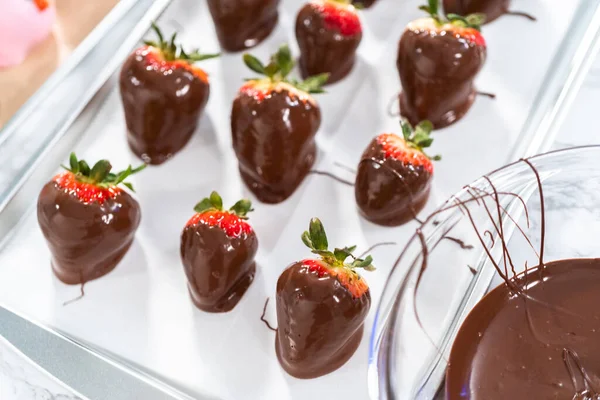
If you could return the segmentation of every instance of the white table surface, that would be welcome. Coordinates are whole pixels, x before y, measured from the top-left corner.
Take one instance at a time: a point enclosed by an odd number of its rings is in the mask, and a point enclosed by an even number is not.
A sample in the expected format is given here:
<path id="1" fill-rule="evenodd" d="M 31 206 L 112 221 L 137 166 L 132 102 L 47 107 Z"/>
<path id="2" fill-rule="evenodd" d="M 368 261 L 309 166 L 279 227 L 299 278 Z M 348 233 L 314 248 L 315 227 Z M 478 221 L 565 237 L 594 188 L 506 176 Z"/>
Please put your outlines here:
<path id="1" fill-rule="evenodd" d="M 81 399 L 71 391 L 44 371 L 37 367 L 0 336 L 0 400 L 64 400 Z M 588 144 L 600 144 L 600 134 L 593 128 L 600 126 L 600 114 L 597 110 L 597 106 L 600 102 L 600 57 L 595 62 L 573 104 L 556 140 L 552 147 L 556 149 Z"/>

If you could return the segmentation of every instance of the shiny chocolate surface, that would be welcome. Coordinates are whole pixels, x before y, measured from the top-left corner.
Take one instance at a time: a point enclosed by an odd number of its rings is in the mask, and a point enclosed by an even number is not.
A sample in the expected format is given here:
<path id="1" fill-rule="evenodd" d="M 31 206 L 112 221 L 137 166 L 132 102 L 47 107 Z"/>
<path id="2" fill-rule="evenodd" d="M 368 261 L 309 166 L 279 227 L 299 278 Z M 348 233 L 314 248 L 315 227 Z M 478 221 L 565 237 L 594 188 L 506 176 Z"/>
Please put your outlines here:
<path id="1" fill-rule="evenodd" d="M 300 50 L 299 67 L 304 78 L 323 73 L 330 73 L 328 84 L 335 83 L 348 75 L 354 66 L 356 57 L 356 51 L 362 39 L 362 32 L 350 35 L 344 35 L 337 29 L 327 26 L 323 17 L 316 9 L 315 3 L 310 2 L 301 9 L 297 16 L 295 31 Z"/>
<path id="2" fill-rule="evenodd" d="M 278 327 L 275 343 L 276 351 L 280 364 L 286 372 L 295 377 L 305 379 L 313 378 L 327 374 L 339 368 L 351 358 L 361 341 L 364 321 L 369 311 L 371 299 L 368 291 L 359 298 L 354 298 L 342 285 L 336 277 L 328 274 L 321 277 L 300 262 L 292 265 L 285 270 L 278 279 L 276 301 Z"/>
<path id="3" fill-rule="evenodd" d="M 209 8 L 214 22 L 217 35 L 222 48 L 227 51 L 231 52 L 244 50 L 256 46 L 268 36 L 269 36 L 277 24 L 278 18 L 278 7 L 281 0 L 208 0 Z"/>
<path id="4" fill-rule="evenodd" d="M 374 138 L 364 152 L 359 163 L 356 177 L 355 196 L 358 207 L 362 215 L 367 219 L 380 225 L 393 226 L 402 224 L 416 217 L 418 213 L 426 204 L 429 194 L 432 174 L 420 166 L 415 167 L 389 157 L 385 157 L 381 144 Z"/>
<path id="5" fill-rule="evenodd" d="M 185 67 L 163 68 L 147 64 L 144 51 L 138 50 L 127 59 L 122 68 L 120 78 L 120 90 L 128 132 L 127 137 L 131 150 L 147 164 L 161 164 L 173 156 L 187 144 L 196 129 L 200 117 L 208 101 L 210 90 L 209 83 Z"/>
<path id="6" fill-rule="evenodd" d="M 101 205 L 97 202 L 85 204 L 68 191 L 60 187 L 52 180 L 44 186 L 38 198 L 37 210 L 38 222 L 52 254 L 52 267 L 58 279 L 68 284 L 79 284 L 101 277 L 114 269 L 130 247 L 141 219 L 139 204 L 126 191 L 121 191 L 113 198 L 108 198 Z"/>
<path id="7" fill-rule="evenodd" d="M 258 247 L 258 241 L 254 232 L 243 233 L 235 237 L 228 236 L 220 227 L 203 224 L 195 224 L 184 228 L 181 238 L 180 251 L 191 297 L 195 305 L 202 310 L 210 312 L 227 312 L 234 308 L 253 281 L 256 269 L 254 260 Z"/>
<path id="8" fill-rule="evenodd" d="M 447 399 L 498 400 L 564 399 L 591 400 L 600 398 L 600 309 L 596 306 L 600 301 L 600 259 L 572 259 L 547 263 L 542 271 L 535 269 L 513 281 L 513 289 L 504 283 L 490 292 L 475 306 L 461 326 L 452 348 L 446 382 Z"/>
<path id="9" fill-rule="evenodd" d="M 297 188 L 308 173 L 314 162 L 316 153 L 315 135 L 321 123 L 321 113 L 319 108 L 309 95 L 300 93 L 294 89 L 277 88 L 262 97 L 241 91 L 234 101 L 232 110 L 231 123 L 233 146 L 239 162 L 239 169 L 244 182 L 260 201 L 267 203 L 279 203 L 288 198 Z"/>
<path id="10" fill-rule="evenodd" d="M 414 125 L 423 120 L 430 120 L 437 129 L 445 127 L 457 121 L 467 113 L 475 99 L 476 93 L 473 81 L 482 67 L 486 57 L 486 48 L 463 38 L 458 38 L 450 31 L 442 30 L 433 35 L 429 29 L 420 29 L 417 24 L 410 24 L 401 37 L 398 49 L 397 65 L 403 90 L 399 97 L 401 114 Z"/>

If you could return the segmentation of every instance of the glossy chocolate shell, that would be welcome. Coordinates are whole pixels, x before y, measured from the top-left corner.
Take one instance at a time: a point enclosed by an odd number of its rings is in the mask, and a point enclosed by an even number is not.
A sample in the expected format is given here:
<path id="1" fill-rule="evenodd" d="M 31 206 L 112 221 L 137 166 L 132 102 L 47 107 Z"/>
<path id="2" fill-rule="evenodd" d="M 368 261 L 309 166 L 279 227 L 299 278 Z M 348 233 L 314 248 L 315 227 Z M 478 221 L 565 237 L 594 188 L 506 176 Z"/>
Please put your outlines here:
<path id="1" fill-rule="evenodd" d="M 181 256 L 188 282 L 188 286 L 192 300 L 199 309 L 210 312 L 227 312 L 234 308 L 246 291 L 252 282 L 255 274 L 255 265 L 254 258 L 258 248 L 258 241 L 254 231 L 248 234 L 244 233 L 237 237 L 229 237 L 220 227 L 203 224 L 186 226 L 181 237 Z"/>
<path id="2" fill-rule="evenodd" d="M 321 14 L 316 11 L 315 6 L 308 2 L 299 12 L 296 22 L 296 36 L 300 50 L 299 67 L 304 78 L 323 73 L 330 73 L 328 84 L 334 83 L 346 77 L 351 71 L 355 63 L 357 49 L 362 39 L 362 32 L 349 36 L 344 35 L 334 28 L 327 27 Z"/>
<path id="3" fill-rule="evenodd" d="M 231 122 L 233 146 L 239 162 L 239 169 L 244 182 L 260 201 L 267 203 L 279 203 L 288 198 L 297 188 L 308 173 L 314 162 L 316 154 L 316 146 L 314 137 L 321 123 L 321 114 L 319 108 L 308 95 L 299 96 L 295 90 L 280 89 L 272 92 L 262 99 L 241 92 L 233 103 Z"/>
<path id="4" fill-rule="evenodd" d="M 223 49 L 231 52 L 244 50 L 255 46 L 269 36 L 277 24 L 278 18 L 278 7 L 281 0 L 208 0 L 209 8 L 212 16 L 219 41 Z"/>
<path id="5" fill-rule="evenodd" d="M 363 324 L 369 310 L 371 299 L 368 291 L 359 298 L 354 298 L 342 285 L 337 278 L 328 274 L 321 277 L 300 262 L 292 265 L 284 271 L 278 279 L 276 301 L 278 328 L 275 341 L 276 351 L 279 361 L 284 370 L 294 377 L 305 379 L 313 378 L 327 374 L 339 368 L 351 358 L 360 343 L 363 332 Z"/>
<path id="6" fill-rule="evenodd" d="M 409 120 L 411 124 L 415 125 L 424 120 L 430 120 L 437 130 L 455 122 L 464 116 L 470 108 L 476 96 L 473 80 L 482 67 L 486 57 L 486 48 L 463 39 L 458 39 L 449 31 L 433 35 L 426 29 L 412 29 L 408 27 L 400 39 L 398 52 L 397 65 L 403 90 L 399 97 L 401 114 Z"/>
<path id="7" fill-rule="evenodd" d="M 208 101 L 210 90 L 209 84 L 186 68 L 180 67 L 164 70 L 148 66 L 141 52 L 137 51 L 124 62 L 120 77 L 120 89 L 128 132 L 127 137 L 131 150 L 147 164 L 161 164 L 170 158 L 187 144 L 195 130 L 201 115 Z"/>
<path id="8" fill-rule="evenodd" d="M 73 194 L 61 188 L 53 181 L 46 184 L 39 195 L 37 207 L 38 222 L 52 254 L 52 267 L 58 279 L 68 284 L 80 284 L 100 277 L 113 270 L 129 249 L 141 219 L 139 204 L 126 192 L 122 191 L 113 198 L 106 199 L 103 204 L 95 203 L 84 204 Z"/>
<path id="9" fill-rule="evenodd" d="M 431 174 L 421 166 L 416 167 L 394 159 L 385 155 L 381 145 L 375 137 L 371 142 L 361 157 L 356 176 L 355 193 L 356 202 L 361 213 L 365 218 L 379 225 L 392 226 L 400 225 L 416 217 L 418 213 L 425 205 L 429 196 L 431 178 Z"/>

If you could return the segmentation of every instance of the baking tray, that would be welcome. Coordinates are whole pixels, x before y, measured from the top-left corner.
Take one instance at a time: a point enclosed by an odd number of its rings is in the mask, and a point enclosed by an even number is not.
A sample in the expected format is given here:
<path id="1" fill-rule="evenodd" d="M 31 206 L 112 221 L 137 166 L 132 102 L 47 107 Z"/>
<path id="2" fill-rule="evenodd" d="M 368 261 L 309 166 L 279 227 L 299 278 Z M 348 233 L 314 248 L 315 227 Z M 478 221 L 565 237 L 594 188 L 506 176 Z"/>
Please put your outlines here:
<path id="1" fill-rule="evenodd" d="M 252 194 L 242 185 L 231 143 L 229 120 L 232 100 L 245 77 L 252 76 L 235 53 L 202 63 L 211 79 L 211 97 L 195 135 L 182 152 L 164 165 L 149 168 L 132 179 L 142 210 L 142 222 L 130 251 L 113 273 L 86 285 L 85 297 L 64 307 L 63 303 L 78 296 L 80 288 L 62 284 L 53 277 L 49 262 L 50 255 L 31 208 L 43 183 L 51 178 L 73 147 L 80 157 L 92 160 L 109 157 L 116 168 L 139 162 L 127 147 L 124 120 L 114 75 L 68 129 L 58 131 L 41 151 L 24 160 L 13 155 L 18 172 L 14 178 L 5 174 L 6 190 L 0 191 L 0 232 L 4 238 L 0 261 L 0 303 L 59 331 L 131 368 L 143 371 L 198 399 L 364 399 L 368 397 L 367 382 L 369 335 L 376 304 L 399 249 L 416 228 L 416 222 L 394 228 L 381 228 L 362 219 L 356 211 L 353 189 L 321 175 L 309 175 L 291 198 L 279 205 L 256 204 L 250 220 L 260 240 L 255 281 L 236 308 L 228 314 L 208 314 L 195 309 L 190 300 L 179 256 L 180 233 L 196 202 L 212 190 L 218 190 L 227 203 Z M 554 121 L 568 108 L 568 94 L 577 89 L 578 77 L 586 68 L 585 56 L 593 49 L 597 34 L 596 1 L 515 0 L 512 7 L 536 15 L 538 22 L 507 16 L 483 28 L 488 45 L 488 61 L 475 82 L 480 90 L 496 94 L 496 100 L 480 97 L 463 120 L 435 134 L 431 154 L 442 154 L 444 160 L 437 163 L 431 196 L 424 215 L 463 185 L 509 160 L 544 147 L 550 131 L 539 131 L 541 124 Z M 299 237 L 313 215 L 322 218 L 332 245 L 357 244 L 359 253 L 378 243 L 394 241 L 397 245 L 380 246 L 372 252 L 378 271 L 364 274 L 370 285 L 373 303 L 361 345 L 350 361 L 336 372 L 314 380 L 298 380 L 287 376 L 276 362 L 273 334 L 260 319 L 265 299 L 273 297 L 278 276 L 287 265 L 308 255 Z M 327 88 L 328 93 L 317 97 L 324 119 L 317 137 L 319 152 L 315 168 L 352 180 L 352 174 L 339 165 L 356 168 L 360 155 L 373 136 L 386 131 L 399 131 L 398 118 L 389 114 L 400 86 L 395 66 L 397 42 L 407 22 L 421 16 L 420 1 L 381 0 L 363 14 L 365 30 L 357 64 L 348 78 Z M 219 49 L 205 2 L 175 0 L 158 21 L 168 33 L 177 28 L 181 42 L 209 53 Z M 264 60 L 283 42 L 288 42 L 297 55 L 292 25 L 303 0 L 283 0 L 280 9 L 280 23 L 271 36 L 251 52 Z M 274 303 L 270 303 L 265 318 L 275 323 Z M 4 142 L 0 151 L 10 152 L 9 141 Z"/>

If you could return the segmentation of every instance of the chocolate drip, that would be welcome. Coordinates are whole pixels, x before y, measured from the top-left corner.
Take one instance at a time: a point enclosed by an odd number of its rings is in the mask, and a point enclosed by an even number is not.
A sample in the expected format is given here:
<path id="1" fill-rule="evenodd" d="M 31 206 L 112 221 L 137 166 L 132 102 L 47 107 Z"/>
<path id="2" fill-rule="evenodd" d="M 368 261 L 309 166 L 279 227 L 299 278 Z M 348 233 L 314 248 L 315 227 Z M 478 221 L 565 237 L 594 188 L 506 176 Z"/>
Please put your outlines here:
<path id="1" fill-rule="evenodd" d="M 210 90 L 209 84 L 187 69 L 182 67 L 162 71 L 154 68 L 149 68 L 142 52 L 138 51 L 125 60 L 120 77 L 120 90 L 128 132 L 127 137 L 131 150 L 147 164 L 161 164 L 170 158 L 187 144 L 196 129 L 199 119 L 208 101 Z"/>
<path id="2" fill-rule="evenodd" d="M 358 258 L 362 258 L 368 254 L 369 254 L 376 248 L 384 246 L 394 245 L 398 244 L 395 242 L 380 242 L 373 245 L 366 250 L 357 257 Z"/>
<path id="3" fill-rule="evenodd" d="M 345 185 L 353 187 L 354 183 L 348 181 L 338 177 L 330 172 L 317 170 L 313 170 L 309 171 L 309 174 L 313 174 L 317 175 L 326 176 L 336 181 Z"/>
<path id="4" fill-rule="evenodd" d="M 254 259 L 258 246 L 258 241 L 254 232 L 248 233 L 243 233 L 236 237 L 229 237 L 220 227 L 203 224 L 198 224 L 185 227 L 181 237 L 181 255 L 188 282 L 188 286 L 192 300 L 197 307 L 208 312 L 227 312 L 234 308 L 253 281 L 256 269 Z"/>
<path id="5" fill-rule="evenodd" d="M 277 283 L 277 318 L 279 325 L 276 336 L 275 344 L 277 356 L 282 367 L 292 376 L 303 379 L 313 378 L 327 374 L 337 369 L 347 362 L 357 349 L 363 335 L 363 324 L 370 306 L 370 295 L 368 291 L 359 298 L 353 297 L 342 285 L 335 276 L 327 274 L 323 276 L 318 275 L 301 262 L 292 265 L 282 273 Z"/>
<path id="6" fill-rule="evenodd" d="M 214 22 L 217 35 L 222 48 L 227 51 L 233 52 L 239 51 L 253 47 L 257 45 L 267 37 L 273 30 L 277 24 L 278 18 L 278 7 L 281 0 L 208 0 L 209 9 Z"/>
<path id="7" fill-rule="evenodd" d="M 481 68 L 486 58 L 486 48 L 464 40 L 457 40 L 454 34 L 444 31 L 436 35 L 431 35 L 429 31 L 415 28 L 409 25 L 399 41 L 397 65 L 403 90 L 399 96 L 400 113 L 414 125 L 424 120 L 430 120 L 437 130 L 455 122 L 464 116 L 470 108 L 475 98 L 476 92 L 473 85 L 473 80 Z"/>
<path id="8" fill-rule="evenodd" d="M 319 107 L 310 100 L 301 98 L 287 90 L 273 92 L 259 102 L 253 97 L 242 93 L 234 100 L 231 121 L 233 145 L 239 164 L 239 169 L 244 182 L 260 201 L 267 203 L 279 203 L 288 198 L 296 189 L 310 170 L 316 157 L 316 146 L 314 137 L 321 123 L 321 115 Z"/>
<path id="9" fill-rule="evenodd" d="M 67 284 L 81 284 L 101 277 L 113 270 L 129 249 L 141 219 L 139 204 L 130 195 L 123 191 L 119 192 L 114 198 L 108 198 L 102 204 L 96 203 L 83 204 L 75 195 L 60 187 L 52 180 L 44 186 L 38 198 L 37 210 L 38 222 L 52 254 L 52 268 L 58 279 Z"/>
<path id="10" fill-rule="evenodd" d="M 461 248 L 462 249 L 469 250 L 474 248 L 474 246 L 469 244 L 467 244 L 462 240 L 451 236 L 445 235 L 441 238 L 444 239 L 449 240 L 458 244 Z"/>
<path id="11" fill-rule="evenodd" d="M 295 31 L 300 50 L 299 68 L 304 78 L 323 73 L 330 73 L 327 84 L 335 83 L 347 76 L 355 65 L 356 51 L 362 39 L 362 32 L 351 35 L 344 35 L 334 28 L 326 26 L 322 13 L 318 12 L 313 4 L 307 3 L 300 11 L 297 17 Z"/>
<path id="12" fill-rule="evenodd" d="M 80 293 L 78 296 L 63 303 L 63 306 L 66 306 L 77 301 L 81 300 L 85 295 L 84 286 L 85 286 L 85 282 L 80 285 Z"/>
<path id="13" fill-rule="evenodd" d="M 272 331 L 277 332 L 277 329 L 271 326 L 270 322 L 265 318 L 267 307 L 270 299 L 267 296 L 260 319 L 267 327 L 268 329 Z"/>

